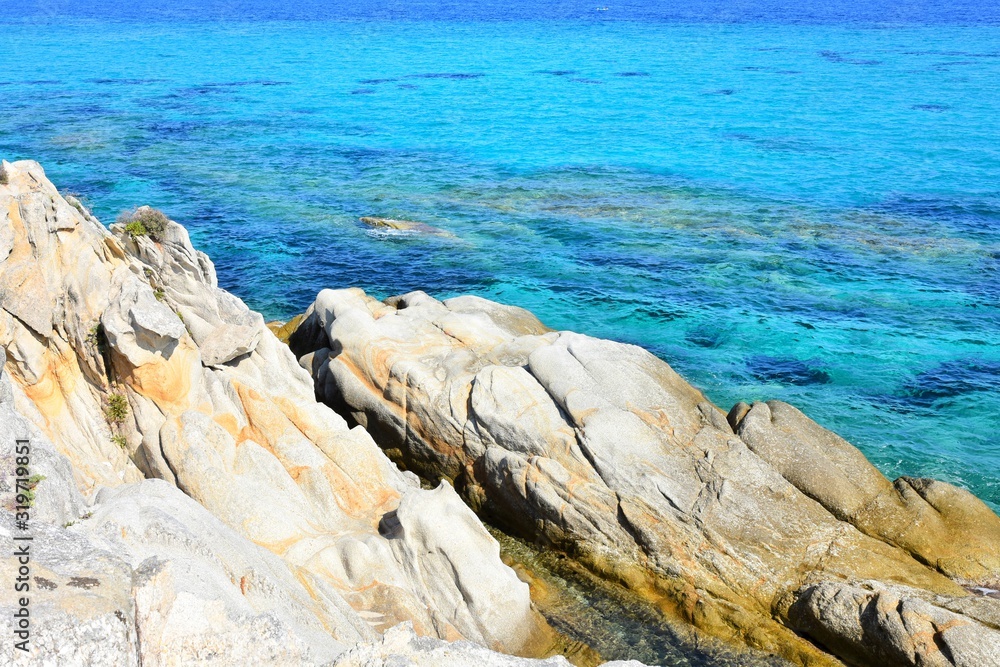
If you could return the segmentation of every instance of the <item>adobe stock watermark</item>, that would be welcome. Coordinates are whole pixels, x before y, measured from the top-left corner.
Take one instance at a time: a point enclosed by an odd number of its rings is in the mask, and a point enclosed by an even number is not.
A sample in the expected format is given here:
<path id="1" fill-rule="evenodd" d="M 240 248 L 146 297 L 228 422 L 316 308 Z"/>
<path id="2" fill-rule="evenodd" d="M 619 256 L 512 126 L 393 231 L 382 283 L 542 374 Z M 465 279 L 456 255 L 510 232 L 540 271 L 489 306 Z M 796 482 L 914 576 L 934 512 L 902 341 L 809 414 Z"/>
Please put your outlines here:
<path id="1" fill-rule="evenodd" d="M 13 538 L 13 556 L 18 564 L 13 587 L 18 596 L 13 614 L 13 640 L 15 649 L 28 652 L 31 633 L 30 597 L 31 549 L 33 537 L 30 530 L 30 515 L 35 499 L 35 488 L 41 477 L 30 473 L 31 457 L 30 441 L 18 439 L 15 443 L 15 530 Z"/>

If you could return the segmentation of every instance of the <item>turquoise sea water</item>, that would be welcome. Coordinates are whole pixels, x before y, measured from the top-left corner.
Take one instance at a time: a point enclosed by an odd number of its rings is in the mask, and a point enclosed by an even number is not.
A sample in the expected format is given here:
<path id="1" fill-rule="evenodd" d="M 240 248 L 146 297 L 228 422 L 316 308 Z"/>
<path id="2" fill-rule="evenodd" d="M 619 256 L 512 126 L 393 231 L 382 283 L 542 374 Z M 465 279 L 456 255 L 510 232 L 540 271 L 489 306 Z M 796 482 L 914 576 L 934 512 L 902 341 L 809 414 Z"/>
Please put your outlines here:
<path id="1" fill-rule="evenodd" d="M 320 288 L 357 285 L 382 297 L 420 288 L 438 297 L 472 293 L 529 308 L 552 326 L 643 345 L 666 360 L 725 409 L 737 401 L 779 397 L 857 444 L 888 475 L 930 475 L 960 484 L 1000 507 L 1000 93 L 1000 14 L 970 3 L 939 16 L 924 6 L 877 12 L 878 4 L 842 2 L 797 8 L 718 3 L 633 3 L 598 12 L 589 4 L 510 5 L 361 3 L 345 8 L 228 3 L 157 10 L 150 4 L 4 5 L 0 28 L 0 157 L 38 159 L 61 188 L 84 195 L 106 223 L 122 208 L 149 202 L 185 224 L 219 268 L 220 282 L 270 318 L 286 318 L 305 309 Z M 372 233 L 357 221 L 363 214 L 414 219 L 454 232 L 456 239 Z"/>

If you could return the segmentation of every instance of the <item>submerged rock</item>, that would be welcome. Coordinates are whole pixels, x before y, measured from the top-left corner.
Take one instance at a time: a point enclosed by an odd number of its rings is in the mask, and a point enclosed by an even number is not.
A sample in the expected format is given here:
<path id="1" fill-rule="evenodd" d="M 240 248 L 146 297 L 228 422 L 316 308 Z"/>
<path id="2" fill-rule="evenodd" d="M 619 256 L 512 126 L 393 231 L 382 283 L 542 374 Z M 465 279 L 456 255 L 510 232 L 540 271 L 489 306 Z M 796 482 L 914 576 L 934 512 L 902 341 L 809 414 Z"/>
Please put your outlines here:
<path id="1" fill-rule="evenodd" d="M 35 463 L 46 477 L 36 485 L 39 556 L 38 626 L 32 657 L 60 664 L 147 664 L 207 661 L 217 664 L 319 664 L 399 623 L 410 621 L 418 634 L 447 640 L 468 639 L 491 649 L 537 656 L 551 643 L 551 630 L 531 605 L 527 586 L 500 560 L 496 542 L 448 484 L 429 491 L 393 465 L 363 429 L 349 427 L 339 415 L 315 400 L 311 379 L 253 310 L 219 287 L 211 261 L 193 248 L 184 227 L 170 221 L 152 238 L 113 224 L 110 231 L 65 202 L 36 162 L 3 163 L 8 183 L 0 186 L 0 341 L 4 351 L 0 387 L 0 451 L 9 453 L 23 432 L 37 444 Z M 4 573 L 11 569 L 10 485 L 3 487 Z M 0 601 L 5 617 L 13 603 L 7 594 Z"/>
<path id="2" fill-rule="evenodd" d="M 316 395 L 370 433 L 402 465 L 430 480 L 450 479 L 470 506 L 503 529 L 566 552 L 609 581 L 618 582 L 657 604 L 667 618 L 682 620 L 710 634 L 780 655 L 800 664 L 882 664 L 876 653 L 856 653 L 850 627 L 815 622 L 802 609 L 816 584 L 887 581 L 937 598 L 939 604 L 975 623 L 961 607 L 970 595 L 963 585 L 995 586 L 1000 577 L 1000 519 L 973 495 L 942 482 L 904 478 L 893 483 L 883 477 L 857 449 L 780 401 L 738 406 L 727 416 L 659 359 L 639 348 L 545 328 L 527 311 L 467 298 L 439 301 L 419 292 L 380 302 L 354 289 L 322 291 L 289 341 L 301 364 L 313 374 Z"/>
<path id="3" fill-rule="evenodd" d="M 420 222 L 378 217 L 366 217 L 359 218 L 361 222 L 370 227 L 377 229 L 383 229 L 453 238 L 456 236 L 448 231 Z"/>

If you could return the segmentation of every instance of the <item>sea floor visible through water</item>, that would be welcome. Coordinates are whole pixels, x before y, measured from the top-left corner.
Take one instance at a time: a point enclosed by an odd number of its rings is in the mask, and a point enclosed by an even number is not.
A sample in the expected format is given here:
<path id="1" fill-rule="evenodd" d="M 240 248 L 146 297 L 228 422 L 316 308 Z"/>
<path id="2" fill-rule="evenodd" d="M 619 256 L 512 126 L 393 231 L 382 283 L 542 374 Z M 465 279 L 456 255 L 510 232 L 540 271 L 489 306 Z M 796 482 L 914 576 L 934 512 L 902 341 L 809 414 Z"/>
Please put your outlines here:
<path id="1" fill-rule="evenodd" d="M 682 622 L 669 622 L 647 601 L 620 587 L 597 578 L 571 559 L 558 552 L 538 547 L 488 526 L 490 532 L 500 543 L 502 559 L 530 586 L 532 601 L 554 629 L 569 641 L 557 647 L 576 667 L 594 667 L 609 660 L 633 660 L 660 667 L 790 667 L 791 663 L 779 657 L 753 650 L 739 649 L 703 634 L 694 632 Z"/>
<path id="2" fill-rule="evenodd" d="M 154 11 L 149 3 L 9 8 L 0 35 L 0 157 L 41 161 L 56 184 L 83 196 L 106 223 L 122 208 L 151 203 L 184 224 L 217 265 L 221 284 L 272 319 L 301 313 L 321 288 L 359 286 L 381 297 L 419 289 L 441 298 L 468 292 L 530 309 L 549 325 L 641 345 L 663 358 L 726 410 L 738 400 L 784 399 L 857 445 L 888 475 L 934 476 L 967 487 L 996 508 L 1000 505 L 998 422 L 1000 411 L 1000 95 L 1000 31 L 995 13 L 959 2 L 951 14 L 889 8 L 872 18 L 871 3 L 838 2 L 784 19 L 780 11 L 711 12 L 710 3 L 648 4 L 625 3 L 602 12 L 570 3 L 535 19 L 527 2 L 511 2 L 510 17 L 498 16 L 497 3 L 414 5 L 412 12 L 381 3 L 368 14 L 302 5 L 294 10 L 263 1 Z M 448 231 L 456 237 L 371 231 L 357 220 L 368 215 L 415 220 Z"/>

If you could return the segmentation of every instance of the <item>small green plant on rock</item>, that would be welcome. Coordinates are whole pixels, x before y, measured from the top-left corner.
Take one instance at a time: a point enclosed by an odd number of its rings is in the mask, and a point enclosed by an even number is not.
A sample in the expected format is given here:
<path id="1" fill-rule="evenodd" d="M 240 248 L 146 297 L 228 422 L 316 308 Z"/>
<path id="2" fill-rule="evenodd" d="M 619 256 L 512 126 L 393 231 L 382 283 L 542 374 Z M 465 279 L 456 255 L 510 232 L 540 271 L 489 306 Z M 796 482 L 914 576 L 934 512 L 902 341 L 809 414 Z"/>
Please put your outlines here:
<path id="1" fill-rule="evenodd" d="M 100 322 L 96 322 L 90 329 L 86 337 L 86 342 L 93 347 L 97 347 L 100 345 L 102 328 Z"/>
<path id="2" fill-rule="evenodd" d="M 125 231 L 134 238 L 148 235 L 148 231 L 141 221 L 134 220 L 129 222 L 125 226 Z"/>
<path id="3" fill-rule="evenodd" d="M 148 236 L 157 241 L 166 228 L 168 219 L 162 211 L 148 207 L 142 207 L 129 211 L 122 211 L 117 218 L 117 222 L 124 225 L 126 233 L 135 238 L 142 236 Z"/>
<path id="4" fill-rule="evenodd" d="M 159 301 L 163 301 L 165 297 L 165 293 L 163 289 L 158 288 L 154 290 L 154 297 Z"/>
<path id="5" fill-rule="evenodd" d="M 63 528 L 68 528 L 72 526 L 77 522 L 73 521 L 67 521 L 67 522 L 63 524 Z"/>
<path id="6" fill-rule="evenodd" d="M 116 445 L 123 450 L 127 449 L 128 444 L 126 438 L 120 434 L 116 434 L 111 437 L 111 442 Z"/>
<path id="7" fill-rule="evenodd" d="M 9 181 L 8 176 L 4 167 L 0 163 L 0 185 L 8 185 Z"/>
<path id="8" fill-rule="evenodd" d="M 112 393 L 108 399 L 108 404 L 105 412 L 109 421 L 115 424 L 120 424 L 124 422 L 129 413 L 129 406 L 126 397 L 119 393 Z"/>

